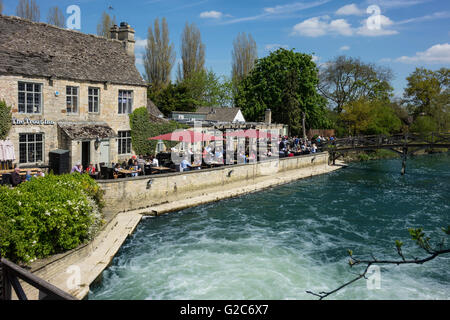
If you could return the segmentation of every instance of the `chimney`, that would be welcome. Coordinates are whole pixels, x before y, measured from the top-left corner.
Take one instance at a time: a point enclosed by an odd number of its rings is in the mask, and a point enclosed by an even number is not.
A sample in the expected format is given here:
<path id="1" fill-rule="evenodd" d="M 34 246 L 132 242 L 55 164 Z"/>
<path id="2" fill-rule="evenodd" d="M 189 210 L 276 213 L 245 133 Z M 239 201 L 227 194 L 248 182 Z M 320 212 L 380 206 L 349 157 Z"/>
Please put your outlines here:
<path id="1" fill-rule="evenodd" d="M 118 40 L 119 30 L 118 26 L 114 24 L 113 27 L 110 28 L 110 38 L 113 39 Z"/>
<path id="2" fill-rule="evenodd" d="M 271 124 L 271 109 L 266 109 L 265 112 L 265 123 L 267 124 Z"/>
<path id="3" fill-rule="evenodd" d="M 127 22 L 121 22 L 120 25 L 118 36 L 118 40 L 123 41 L 124 45 L 124 47 L 127 51 L 128 55 L 134 58 L 135 54 L 134 55 L 135 43 L 135 37 L 134 39 L 135 30 L 130 27 Z"/>

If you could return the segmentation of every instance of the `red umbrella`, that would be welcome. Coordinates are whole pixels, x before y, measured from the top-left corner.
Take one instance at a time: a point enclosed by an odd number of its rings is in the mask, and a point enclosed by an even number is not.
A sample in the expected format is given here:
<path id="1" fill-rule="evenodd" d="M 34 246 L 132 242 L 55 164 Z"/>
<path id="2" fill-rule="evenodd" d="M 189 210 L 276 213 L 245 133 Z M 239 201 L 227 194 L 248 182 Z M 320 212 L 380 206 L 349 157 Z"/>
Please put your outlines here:
<path id="1" fill-rule="evenodd" d="M 249 129 L 247 130 L 242 130 L 231 132 L 225 134 L 226 136 L 237 137 L 243 137 L 257 139 L 261 139 L 266 138 L 268 139 L 272 137 L 271 133 L 269 132 L 253 129 Z"/>
<path id="2" fill-rule="evenodd" d="M 170 133 L 154 137 L 148 138 L 150 140 L 160 140 L 173 141 L 189 143 L 193 143 L 205 141 L 212 141 L 223 140 L 223 138 L 211 135 L 205 133 L 197 132 L 190 130 L 186 130 L 182 131 L 177 131 Z"/>

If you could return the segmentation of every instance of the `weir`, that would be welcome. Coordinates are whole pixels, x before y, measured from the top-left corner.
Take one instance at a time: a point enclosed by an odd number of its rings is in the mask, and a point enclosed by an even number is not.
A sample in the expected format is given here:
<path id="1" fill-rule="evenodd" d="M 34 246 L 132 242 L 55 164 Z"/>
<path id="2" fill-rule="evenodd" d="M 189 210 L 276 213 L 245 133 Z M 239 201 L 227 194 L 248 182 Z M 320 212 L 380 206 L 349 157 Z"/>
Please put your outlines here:
<path id="1" fill-rule="evenodd" d="M 68 252 L 35 262 L 31 266 L 31 272 L 36 276 L 79 299 L 87 297 L 90 285 L 101 278 L 102 271 L 107 268 L 125 240 L 132 234 L 144 215 L 158 216 L 166 213 L 242 195 L 313 176 L 330 172 L 342 168 L 342 165 L 328 166 L 328 152 L 321 152 L 316 154 L 287 158 L 271 160 L 255 163 L 228 166 L 211 169 L 114 180 L 99 181 L 100 186 L 105 192 L 104 198 L 107 203 L 104 210 L 107 223 L 93 241 Z M 26 295 L 30 299 L 37 299 L 39 294 L 38 290 L 24 283 L 22 286 Z"/>

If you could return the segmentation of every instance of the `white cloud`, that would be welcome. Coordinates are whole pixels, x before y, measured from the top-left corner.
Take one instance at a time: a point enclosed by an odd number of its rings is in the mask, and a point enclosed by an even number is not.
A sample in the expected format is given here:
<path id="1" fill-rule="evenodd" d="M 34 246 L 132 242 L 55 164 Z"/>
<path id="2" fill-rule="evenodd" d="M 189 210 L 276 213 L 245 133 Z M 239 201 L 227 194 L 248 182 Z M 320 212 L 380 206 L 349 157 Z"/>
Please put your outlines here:
<path id="1" fill-rule="evenodd" d="M 346 51 L 350 50 L 350 47 L 346 45 L 345 45 L 341 47 L 340 46 L 339 51 Z"/>
<path id="2" fill-rule="evenodd" d="M 143 49 L 146 47 L 147 43 L 147 39 L 142 39 L 138 37 L 137 36 L 135 44 L 135 48 L 138 50 Z"/>
<path id="3" fill-rule="evenodd" d="M 281 18 L 285 16 L 288 16 L 293 13 L 315 7 L 320 6 L 327 3 L 332 0 L 317 0 L 308 3 L 302 2 L 297 2 L 285 5 L 278 5 L 274 7 L 267 7 L 263 9 L 263 12 L 257 15 L 239 18 L 234 19 L 223 22 L 223 24 L 233 24 L 243 22 L 254 21 L 263 19 L 267 19 L 273 17 Z"/>
<path id="4" fill-rule="evenodd" d="M 353 30 L 348 22 L 344 19 L 339 19 L 328 22 L 329 17 L 325 16 L 326 17 L 314 17 L 306 20 L 298 24 L 293 27 L 292 35 L 299 35 L 311 37 L 317 37 L 325 35 L 329 33 L 333 34 L 337 34 L 346 36 L 350 36 L 353 34 Z"/>
<path id="5" fill-rule="evenodd" d="M 356 33 L 360 35 L 367 36 L 373 36 L 371 37 L 380 36 L 393 35 L 398 34 L 398 31 L 390 29 L 388 28 L 394 24 L 389 18 L 383 15 L 379 15 L 379 20 L 374 19 L 369 21 L 366 19 L 362 22 L 362 26 L 358 29 Z"/>
<path id="6" fill-rule="evenodd" d="M 294 3 L 285 5 L 278 5 L 274 7 L 263 8 L 265 13 L 274 14 L 279 14 L 290 13 L 307 9 L 322 5 L 326 3 L 332 1 L 330 0 L 317 0 L 319 1 L 314 1 L 309 3 L 299 2 Z"/>
<path id="7" fill-rule="evenodd" d="M 396 8 L 408 7 L 425 3 L 429 2 L 434 0 L 369 0 L 368 3 L 370 4 L 374 4 L 378 5 L 383 8 L 387 9 Z"/>
<path id="8" fill-rule="evenodd" d="M 276 50 L 280 48 L 288 49 L 289 47 L 288 45 L 274 44 L 268 44 L 265 46 L 265 50 L 268 51 Z"/>
<path id="9" fill-rule="evenodd" d="M 316 55 L 312 55 L 312 61 L 316 63 L 320 61 L 320 57 Z"/>
<path id="10" fill-rule="evenodd" d="M 439 64 L 450 64 L 450 43 L 445 43 L 443 44 L 437 44 L 431 47 L 423 52 L 417 52 L 415 56 L 410 57 L 406 56 L 403 56 L 395 60 L 398 62 L 407 63 L 416 63 Z"/>
<path id="11" fill-rule="evenodd" d="M 446 11 L 442 12 L 436 12 L 432 14 L 423 16 L 421 17 L 412 18 L 396 22 L 395 24 L 397 25 L 401 25 L 411 23 L 415 23 L 427 21 L 431 21 L 439 19 L 445 19 L 450 17 L 450 12 Z"/>
<path id="12" fill-rule="evenodd" d="M 365 13 L 365 11 L 361 9 L 360 9 L 354 4 L 350 4 L 342 7 L 336 11 L 336 15 L 364 15 Z"/>
<path id="13" fill-rule="evenodd" d="M 203 12 L 200 14 L 200 18 L 205 18 L 220 19 L 223 15 L 223 13 L 221 12 L 216 11 L 212 10 L 214 11 L 207 11 Z"/>

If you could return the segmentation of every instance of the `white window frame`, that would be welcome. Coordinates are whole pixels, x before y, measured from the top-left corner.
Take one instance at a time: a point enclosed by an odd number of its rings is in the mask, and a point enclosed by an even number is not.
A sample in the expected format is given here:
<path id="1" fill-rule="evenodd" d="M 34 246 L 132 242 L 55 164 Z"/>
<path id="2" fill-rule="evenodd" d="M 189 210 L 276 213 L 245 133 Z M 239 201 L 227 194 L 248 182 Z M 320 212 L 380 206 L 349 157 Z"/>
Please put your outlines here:
<path id="1" fill-rule="evenodd" d="M 118 114 L 129 114 L 133 112 L 133 100 L 134 92 L 131 90 L 119 90 L 118 95 Z M 125 101 L 123 100 L 126 99 Z"/>
<path id="2" fill-rule="evenodd" d="M 131 154 L 132 150 L 131 132 L 130 130 L 126 131 L 118 131 L 118 140 L 117 138 L 118 146 L 118 154 L 121 155 Z M 128 139 L 129 141 L 129 146 L 128 143 Z"/>
<path id="3" fill-rule="evenodd" d="M 99 114 L 100 112 L 100 94 L 101 92 L 99 87 L 88 87 L 88 113 Z M 97 110 L 95 110 L 95 98 L 97 98 Z M 89 92 L 91 90 L 93 90 L 91 95 Z M 97 90 L 97 92 L 95 95 L 94 90 Z M 91 109 L 91 105 L 92 103 L 92 107 Z M 92 102 L 91 100 L 92 97 Z"/>
<path id="4" fill-rule="evenodd" d="M 21 114 L 42 114 L 43 104 L 43 84 L 41 83 L 30 82 L 22 81 L 18 81 L 18 112 Z M 32 99 L 31 106 L 32 110 L 38 106 L 39 110 L 37 111 L 28 112 L 29 105 L 28 98 L 29 95 L 32 95 Z M 36 103 L 36 95 L 40 96 L 39 97 L 39 104 Z M 21 99 L 20 97 L 22 93 L 24 95 L 23 99 L 23 103 L 21 103 Z M 24 90 L 19 90 L 22 83 L 24 86 Z M 27 90 L 30 88 L 27 86 L 32 86 L 32 90 Z M 39 87 L 39 91 L 36 91 L 36 87 Z M 23 106 L 21 111 L 21 105 Z"/>
<path id="5" fill-rule="evenodd" d="M 67 114 L 78 114 L 79 112 L 79 87 L 73 86 L 66 86 L 66 110 Z M 71 106 L 73 107 L 69 108 L 68 99 L 70 98 Z M 73 94 L 73 89 L 76 89 L 76 94 Z M 76 99 L 76 103 L 74 106 L 74 97 Z M 67 92 L 70 87 L 70 93 Z M 75 111 L 72 110 L 76 109 L 75 110 Z M 70 112 L 69 110 L 70 108 Z"/>
<path id="6" fill-rule="evenodd" d="M 19 164 L 31 164 L 35 163 L 44 162 L 45 156 L 45 137 L 44 133 L 19 133 Z M 42 152 L 40 160 L 36 158 L 36 145 L 41 144 L 41 145 Z M 32 145 L 34 145 L 34 159 L 29 159 L 30 147 Z M 25 161 L 21 161 L 23 160 L 21 150 L 21 145 L 25 145 L 26 150 L 25 155 Z M 41 135 L 42 137 L 41 141 L 36 141 L 36 137 L 37 135 Z M 34 141 L 29 141 L 29 137 L 30 135 L 34 135 Z M 26 136 L 26 141 L 21 141 L 21 136 Z"/>

